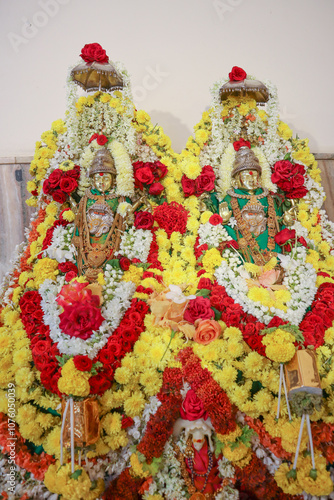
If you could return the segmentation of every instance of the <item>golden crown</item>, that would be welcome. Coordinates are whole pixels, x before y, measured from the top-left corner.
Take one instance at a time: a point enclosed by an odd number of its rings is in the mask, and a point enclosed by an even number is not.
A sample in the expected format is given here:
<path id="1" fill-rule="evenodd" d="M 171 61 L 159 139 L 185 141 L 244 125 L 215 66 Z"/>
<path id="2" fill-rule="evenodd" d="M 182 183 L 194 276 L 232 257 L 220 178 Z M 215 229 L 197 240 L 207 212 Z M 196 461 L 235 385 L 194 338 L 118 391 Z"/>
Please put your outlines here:
<path id="1" fill-rule="evenodd" d="M 91 177 L 97 173 L 105 173 L 116 174 L 116 170 L 115 166 L 114 161 L 110 152 L 107 148 L 100 148 L 96 153 L 93 159 L 89 172 L 89 176 Z"/>
<path id="2" fill-rule="evenodd" d="M 250 148 L 246 147 L 241 147 L 236 153 L 234 163 L 234 167 L 231 175 L 234 177 L 238 173 L 245 170 L 257 170 L 261 175 L 262 169 L 258 159 L 254 153 Z"/>

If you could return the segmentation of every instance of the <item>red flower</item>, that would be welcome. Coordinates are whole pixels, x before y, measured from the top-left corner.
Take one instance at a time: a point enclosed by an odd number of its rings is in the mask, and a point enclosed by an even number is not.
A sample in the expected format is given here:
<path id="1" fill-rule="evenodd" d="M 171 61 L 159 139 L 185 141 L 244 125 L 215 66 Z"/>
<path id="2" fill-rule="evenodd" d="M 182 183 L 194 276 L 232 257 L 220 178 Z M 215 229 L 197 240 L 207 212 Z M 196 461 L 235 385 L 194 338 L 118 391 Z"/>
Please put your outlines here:
<path id="1" fill-rule="evenodd" d="M 123 271 L 127 271 L 129 269 L 131 262 L 128 258 L 124 257 L 121 257 L 119 261 L 120 262 L 120 266 Z"/>
<path id="2" fill-rule="evenodd" d="M 49 179 L 45 179 L 43 183 L 43 193 L 47 195 L 51 193 L 52 189 Z"/>
<path id="3" fill-rule="evenodd" d="M 223 221 L 222 217 L 218 214 L 214 214 L 210 217 L 209 221 L 212 225 L 216 226 L 222 223 Z"/>
<path id="4" fill-rule="evenodd" d="M 242 138 L 237 141 L 236 140 L 233 144 L 235 151 L 240 151 L 238 150 L 242 147 L 246 147 L 251 148 L 251 144 L 250 141 L 247 141 Z"/>
<path id="5" fill-rule="evenodd" d="M 209 192 L 213 190 L 214 188 L 215 175 L 212 167 L 208 165 L 204 166 L 200 175 L 195 179 L 196 191 L 196 196 L 199 196 L 205 192 Z"/>
<path id="6" fill-rule="evenodd" d="M 132 426 L 134 424 L 134 420 L 130 417 L 125 417 L 125 415 L 122 415 L 122 419 L 121 428 L 124 429 L 125 429 Z"/>
<path id="7" fill-rule="evenodd" d="M 152 184 L 154 181 L 154 176 L 151 168 L 145 164 L 146 165 L 142 167 L 135 170 L 134 173 L 135 180 L 137 180 L 142 184 Z"/>
<path id="8" fill-rule="evenodd" d="M 246 79 L 247 75 L 245 71 L 241 68 L 236 66 L 234 66 L 229 74 L 229 77 L 230 81 L 240 81 Z"/>
<path id="9" fill-rule="evenodd" d="M 291 230 L 287 228 L 284 228 L 284 229 L 277 233 L 274 238 L 276 243 L 281 246 L 287 251 L 291 251 L 292 247 L 291 244 L 293 245 L 295 242 L 296 235 L 296 231 L 295 230 Z"/>
<path id="10" fill-rule="evenodd" d="M 164 186 L 159 182 L 157 182 L 150 185 L 149 192 L 152 196 L 153 195 L 159 196 L 162 192 L 164 190 Z"/>
<path id="11" fill-rule="evenodd" d="M 82 48 L 80 56 L 87 63 L 91 63 L 95 61 L 101 63 L 108 63 L 109 59 L 105 51 L 100 44 L 96 43 L 90 43 L 92 44 L 87 44 Z"/>
<path id="12" fill-rule="evenodd" d="M 77 188 L 78 184 L 76 180 L 70 177 L 65 177 L 60 180 L 60 189 L 66 193 L 69 194 L 71 193 Z"/>
<path id="13" fill-rule="evenodd" d="M 209 299 L 200 296 L 192 300 L 190 300 L 185 311 L 184 316 L 184 320 L 190 323 L 194 323 L 197 319 L 210 319 L 214 317 L 214 312 L 211 308 L 211 304 Z"/>
<path id="14" fill-rule="evenodd" d="M 185 197 L 188 197 L 195 194 L 196 187 L 195 182 L 195 180 L 190 179 L 185 175 L 183 175 L 181 181 L 181 182 Z"/>
<path id="15" fill-rule="evenodd" d="M 93 330 L 98 330 L 104 320 L 99 307 L 99 298 L 93 294 L 90 301 L 78 302 L 74 302 L 73 305 L 65 305 L 63 313 L 60 316 L 60 328 L 63 332 L 71 337 L 80 338 L 84 340 L 88 339 L 93 334 Z"/>
<path id="16" fill-rule="evenodd" d="M 74 263 L 67 261 L 68 262 L 60 263 L 59 263 L 58 267 L 59 271 L 63 273 L 67 273 L 70 271 L 72 271 L 76 273 L 77 275 L 78 271 L 77 267 Z"/>
<path id="17" fill-rule="evenodd" d="M 293 164 L 287 160 L 275 162 L 274 171 L 271 177 L 272 182 L 276 183 L 286 194 L 287 198 L 301 198 L 305 196 L 308 192 L 304 185 L 305 180 L 304 177 L 305 171 L 305 167 L 301 165 L 297 164 Z"/>
<path id="18" fill-rule="evenodd" d="M 225 246 L 228 248 L 233 248 L 237 250 L 239 249 L 239 245 L 238 242 L 232 239 L 233 240 L 229 240 L 225 242 Z"/>
<path id="19" fill-rule="evenodd" d="M 187 224 L 188 215 L 188 211 L 181 205 L 173 201 L 169 205 L 165 202 L 161 205 L 155 208 L 153 216 L 155 221 L 157 222 L 160 228 L 164 229 L 169 237 L 174 231 L 179 232 L 182 234 L 185 233 Z"/>
<path id="20" fill-rule="evenodd" d="M 92 368 L 93 364 L 92 360 L 87 356 L 85 355 L 78 355 L 73 358 L 74 366 L 80 371 L 85 371 L 90 372 Z"/>
<path id="21" fill-rule="evenodd" d="M 154 223 L 154 219 L 152 214 L 146 211 L 136 212 L 135 217 L 134 226 L 138 229 L 151 229 Z"/>
<path id="22" fill-rule="evenodd" d="M 97 140 L 97 144 L 103 146 L 108 142 L 108 138 L 105 135 L 101 134 L 102 135 L 98 135 L 96 139 Z"/>
<path id="23" fill-rule="evenodd" d="M 61 204 L 62 204 L 66 201 L 67 197 L 66 193 L 60 190 L 55 190 L 52 194 L 52 196 L 54 200 L 55 201 Z"/>
<path id="24" fill-rule="evenodd" d="M 60 181 L 63 173 L 61 169 L 55 169 L 50 175 L 48 179 L 51 188 L 53 189 L 59 186 Z"/>
<path id="25" fill-rule="evenodd" d="M 94 140 L 97 139 L 98 135 L 97 133 L 94 133 L 89 140 L 89 144 L 90 143 Z"/>
<path id="26" fill-rule="evenodd" d="M 69 282 L 73 279 L 77 277 L 77 272 L 73 271 L 68 271 L 70 272 L 66 273 L 65 278 L 67 282 Z"/>
<path id="27" fill-rule="evenodd" d="M 108 380 L 104 373 L 99 373 L 96 375 L 92 376 L 89 380 L 90 387 L 91 389 L 91 393 L 101 395 L 107 390 L 111 387 L 112 381 Z"/>
<path id="28" fill-rule="evenodd" d="M 193 421 L 202 418 L 207 419 L 208 415 L 203 405 L 202 401 L 200 401 L 196 394 L 194 390 L 191 389 L 187 392 L 185 400 L 182 403 L 180 411 L 181 418 L 186 420 Z"/>

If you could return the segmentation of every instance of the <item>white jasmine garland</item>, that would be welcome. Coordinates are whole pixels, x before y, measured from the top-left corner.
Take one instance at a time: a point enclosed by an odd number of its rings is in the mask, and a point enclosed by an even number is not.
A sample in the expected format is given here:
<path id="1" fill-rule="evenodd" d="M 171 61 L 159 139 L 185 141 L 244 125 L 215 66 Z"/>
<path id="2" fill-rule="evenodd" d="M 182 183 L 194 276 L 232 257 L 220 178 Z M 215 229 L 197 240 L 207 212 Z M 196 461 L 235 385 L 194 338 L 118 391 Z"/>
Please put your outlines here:
<path id="1" fill-rule="evenodd" d="M 119 270 L 110 270 L 106 272 L 106 283 L 103 295 L 109 299 L 103 305 L 101 311 L 102 315 L 105 319 L 98 330 L 93 332 L 92 336 L 86 340 L 66 335 L 59 327 L 60 321 L 61 308 L 57 304 L 56 299 L 64 283 L 64 277 L 57 277 L 57 282 L 55 283 L 48 279 L 44 281 L 39 290 L 42 297 L 41 305 L 44 315 L 44 323 L 50 327 L 50 336 L 53 341 L 58 344 L 58 348 L 61 353 L 73 356 L 78 354 L 87 355 L 91 360 L 95 357 L 101 348 L 105 345 L 115 329 L 117 328 L 126 310 L 129 308 L 133 294 L 136 288 L 135 283 L 119 281 L 123 273 Z"/>
<path id="2" fill-rule="evenodd" d="M 142 229 L 137 229 L 133 227 L 127 232 L 123 233 L 120 246 L 120 253 L 131 260 L 136 258 L 142 261 L 140 262 L 146 263 L 153 237 L 151 231 Z"/>
<path id="3" fill-rule="evenodd" d="M 43 253 L 43 257 L 48 257 L 56 260 L 60 263 L 67 262 L 65 261 L 75 262 L 75 247 L 71 243 L 73 235 L 74 228 L 74 224 L 68 224 L 66 227 L 60 226 L 55 227 L 52 238 L 51 244 Z"/>
<path id="4" fill-rule="evenodd" d="M 201 224 L 198 230 L 199 238 L 199 244 L 201 245 L 206 244 L 210 247 L 218 247 L 220 243 L 224 241 L 228 241 L 232 240 L 224 226 L 222 224 L 214 225 L 209 222 L 205 223 L 206 224 Z"/>
<path id="5" fill-rule="evenodd" d="M 267 325 L 273 317 L 277 316 L 298 326 L 302 320 L 308 307 L 312 304 L 317 290 L 316 283 L 317 276 L 313 266 L 306 262 L 306 251 L 304 247 L 297 247 L 290 256 L 286 256 L 278 254 L 280 260 L 280 264 L 284 271 L 284 276 L 283 283 L 291 295 L 291 299 L 287 304 L 287 312 L 273 307 L 269 308 L 248 298 L 247 294 L 249 290 L 246 280 L 247 272 L 241 264 L 241 260 L 230 250 L 225 250 L 223 254 L 224 259 L 219 267 L 216 268 L 215 274 L 218 284 L 225 287 L 227 293 L 240 305 L 246 313 L 251 314 Z"/>

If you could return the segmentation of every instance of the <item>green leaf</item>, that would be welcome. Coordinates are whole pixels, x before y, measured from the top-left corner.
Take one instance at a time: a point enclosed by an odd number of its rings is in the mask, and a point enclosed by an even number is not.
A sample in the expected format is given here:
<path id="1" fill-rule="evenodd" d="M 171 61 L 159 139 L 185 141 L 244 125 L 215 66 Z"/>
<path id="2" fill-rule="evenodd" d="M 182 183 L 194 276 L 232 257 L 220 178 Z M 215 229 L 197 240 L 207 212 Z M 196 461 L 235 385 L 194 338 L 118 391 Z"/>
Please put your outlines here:
<path id="1" fill-rule="evenodd" d="M 154 457 L 151 464 L 144 463 L 143 465 L 143 469 L 146 473 L 147 470 L 152 476 L 156 475 L 159 471 L 160 467 L 162 463 L 163 458 L 162 456 L 158 458 Z"/>
<path id="2" fill-rule="evenodd" d="M 211 291 L 208 289 L 203 288 L 203 289 L 198 290 L 196 293 L 197 296 L 204 297 L 208 297 L 210 295 Z"/>
<path id="3" fill-rule="evenodd" d="M 215 308 L 211 306 L 211 309 L 214 311 L 215 315 L 215 319 L 216 321 L 220 320 L 221 316 L 222 316 L 222 312 L 219 311 Z"/>
<path id="4" fill-rule="evenodd" d="M 121 269 L 119 261 L 119 259 L 111 259 L 106 262 L 106 266 L 108 263 L 112 268 L 117 269 Z"/>
<path id="5" fill-rule="evenodd" d="M 72 357 L 68 355 L 63 355 L 61 356 L 56 356 L 56 358 L 59 363 L 61 367 L 65 365 L 64 364 Z"/>
<path id="6" fill-rule="evenodd" d="M 70 475 L 71 480 L 72 479 L 79 480 L 77 479 L 81 476 L 82 472 L 82 469 L 79 469 L 77 470 L 73 473 Z"/>
<path id="7" fill-rule="evenodd" d="M 95 480 L 93 480 L 91 484 L 90 490 L 94 490 L 97 486 L 97 481 Z"/>

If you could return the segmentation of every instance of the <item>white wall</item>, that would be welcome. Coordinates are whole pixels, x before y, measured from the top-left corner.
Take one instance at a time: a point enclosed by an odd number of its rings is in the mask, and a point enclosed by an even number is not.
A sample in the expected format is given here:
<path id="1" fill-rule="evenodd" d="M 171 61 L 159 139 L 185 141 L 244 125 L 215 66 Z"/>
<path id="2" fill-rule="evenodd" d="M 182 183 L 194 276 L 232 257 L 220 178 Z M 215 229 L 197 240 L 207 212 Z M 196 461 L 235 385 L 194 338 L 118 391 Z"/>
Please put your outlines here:
<path id="1" fill-rule="evenodd" d="M 332 93 L 334 78 L 333 50 L 334 35 L 333 24 L 334 4 L 332 0 L 56 0 L 0 0 L 1 41 L 0 46 L 0 157 L 33 154 L 35 142 L 54 120 L 65 115 L 65 83 L 68 66 L 77 62 L 82 46 L 87 43 L 98 42 L 106 49 L 110 59 L 122 61 L 131 75 L 137 107 L 144 109 L 165 129 L 177 151 L 181 150 L 202 112 L 210 103 L 209 88 L 213 82 L 228 74 L 233 65 L 240 66 L 260 80 L 269 79 L 278 86 L 283 119 L 302 137 L 309 137 L 312 152 L 334 153 L 332 128 L 334 101 Z"/>

